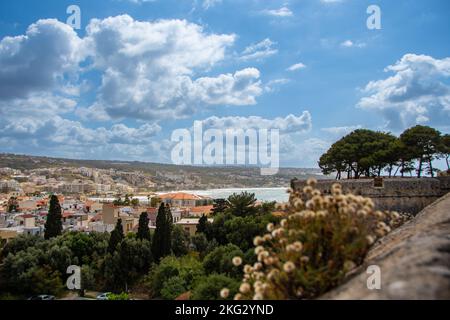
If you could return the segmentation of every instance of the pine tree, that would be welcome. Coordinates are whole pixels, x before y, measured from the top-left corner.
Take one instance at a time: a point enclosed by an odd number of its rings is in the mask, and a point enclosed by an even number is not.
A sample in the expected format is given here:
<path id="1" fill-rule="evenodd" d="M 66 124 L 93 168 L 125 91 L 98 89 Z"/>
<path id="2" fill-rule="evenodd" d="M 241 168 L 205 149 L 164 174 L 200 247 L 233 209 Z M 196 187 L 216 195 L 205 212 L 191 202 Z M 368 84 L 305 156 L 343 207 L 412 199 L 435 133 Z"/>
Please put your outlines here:
<path id="1" fill-rule="evenodd" d="M 108 252 L 112 254 L 114 253 L 117 248 L 117 246 L 121 243 L 124 238 L 124 233 L 121 219 L 118 219 L 115 228 L 112 232 L 110 238 L 108 248 Z"/>
<path id="2" fill-rule="evenodd" d="M 139 222 L 137 236 L 138 239 L 143 240 L 148 240 L 150 243 L 151 238 L 149 226 L 149 221 L 148 214 L 145 212 L 144 212 L 140 215 Z"/>
<path id="3" fill-rule="evenodd" d="M 58 197 L 56 195 L 52 195 L 50 200 L 50 204 L 46 222 L 45 227 L 44 236 L 46 240 L 56 237 L 62 234 L 63 227 L 62 226 L 62 219 L 61 208 Z"/>
<path id="4" fill-rule="evenodd" d="M 207 226 L 208 220 L 206 216 L 206 215 L 203 214 L 201 218 L 199 220 L 199 225 L 198 223 L 196 233 L 205 233 Z"/>

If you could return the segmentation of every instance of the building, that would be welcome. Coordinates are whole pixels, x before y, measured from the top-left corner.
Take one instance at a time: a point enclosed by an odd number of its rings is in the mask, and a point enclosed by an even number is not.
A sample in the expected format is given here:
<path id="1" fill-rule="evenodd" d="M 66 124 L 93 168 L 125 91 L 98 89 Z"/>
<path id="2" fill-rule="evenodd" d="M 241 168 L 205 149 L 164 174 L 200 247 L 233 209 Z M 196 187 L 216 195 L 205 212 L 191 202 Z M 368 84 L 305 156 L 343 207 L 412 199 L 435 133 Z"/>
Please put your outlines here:
<path id="1" fill-rule="evenodd" d="M 181 193 L 174 193 L 164 194 L 157 197 L 161 199 L 161 201 L 173 207 L 193 207 L 204 206 L 212 204 L 213 200 L 211 198 L 192 194 L 185 193 L 179 192 Z"/>
<path id="2" fill-rule="evenodd" d="M 176 223 L 174 224 L 181 226 L 183 229 L 184 230 L 189 233 L 190 236 L 194 236 L 196 233 L 198 224 L 200 219 L 194 218 L 184 218 L 186 219 L 182 219 Z M 213 221 L 213 219 L 208 219 L 208 220 L 211 224 Z"/>

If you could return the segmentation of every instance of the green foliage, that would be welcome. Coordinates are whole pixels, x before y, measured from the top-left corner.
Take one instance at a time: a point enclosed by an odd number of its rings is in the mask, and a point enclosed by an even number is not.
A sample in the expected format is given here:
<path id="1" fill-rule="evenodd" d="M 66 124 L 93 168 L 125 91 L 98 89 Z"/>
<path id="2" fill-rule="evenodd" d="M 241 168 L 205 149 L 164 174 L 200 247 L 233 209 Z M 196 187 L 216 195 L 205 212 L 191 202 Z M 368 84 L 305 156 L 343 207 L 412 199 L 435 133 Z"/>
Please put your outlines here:
<path id="1" fill-rule="evenodd" d="M 191 239 L 194 250 L 199 253 L 200 258 L 202 259 L 209 253 L 215 249 L 218 245 L 217 241 L 213 238 L 210 242 L 205 235 L 206 234 L 200 233 L 195 235 L 191 238 Z"/>
<path id="2" fill-rule="evenodd" d="M 108 300 L 111 301 L 129 300 L 130 300 L 129 294 L 124 292 L 123 292 L 119 294 L 113 294 L 108 295 Z"/>
<path id="3" fill-rule="evenodd" d="M 423 164 L 428 162 L 428 173 L 433 176 L 435 170 L 433 169 L 432 162 L 439 151 L 439 147 L 441 143 L 441 133 L 433 128 L 418 125 L 405 131 L 400 137 L 400 139 L 405 146 L 408 155 L 419 162 L 417 171 L 418 177 L 421 177 L 423 172 Z"/>
<path id="4" fill-rule="evenodd" d="M 208 220 L 207 216 L 204 213 L 200 219 L 199 220 L 199 224 L 198 222 L 196 233 L 205 233 L 207 228 Z"/>
<path id="5" fill-rule="evenodd" d="M 104 264 L 104 275 L 107 288 L 113 291 L 119 292 L 128 288 L 144 275 L 147 274 L 150 266 L 153 261 L 150 244 L 147 240 L 142 240 L 125 238 L 117 248 L 116 252 L 107 255 Z"/>
<path id="6" fill-rule="evenodd" d="M 362 263 L 369 249 L 375 241 L 408 220 L 395 212 L 383 212 L 375 210 L 373 200 L 352 194 L 344 195 L 341 186 L 337 184 L 333 185 L 330 195 L 323 196 L 315 187 L 316 181 L 310 180 L 302 192 L 291 193 L 288 209 L 289 216 L 278 224 L 267 224 L 267 233 L 254 238 L 257 261 L 254 265 L 245 265 L 243 269 L 245 274 L 239 293 L 235 298 L 240 299 L 313 299 L 339 285 L 347 273 Z"/>
<path id="7" fill-rule="evenodd" d="M 449 162 L 450 156 L 450 134 L 447 134 L 442 137 L 441 142 L 439 146 L 439 151 L 443 158 L 445 158 L 447 166 L 447 169 L 450 170 L 450 160 Z"/>
<path id="8" fill-rule="evenodd" d="M 171 244 L 173 254 L 177 257 L 179 257 L 187 254 L 189 251 L 190 240 L 189 233 L 184 230 L 181 226 L 177 225 L 173 227 L 171 240 L 172 242 L 172 246 Z"/>
<path id="9" fill-rule="evenodd" d="M 58 197 L 54 195 L 52 195 L 50 200 L 50 204 L 46 222 L 45 225 L 45 229 L 44 233 L 47 240 L 58 236 L 62 234 L 62 219 L 61 208 Z"/>
<path id="10" fill-rule="evenodd" d="M 240 248 L 232 244 L 227 245 L 218 247 L 211 252 L 204 258 L 203 265 L 204 269 L 207 274 L 225 274 L 232 277 L 238 277 L 242 274 L 240 269 L 232 264 L 232 259 L 237 256 L 244 257 L 244 254 Z"/>
<path id="11" fill-rule="evenodd" d="M 117 221 L 115 228 L 112 232 L 110 238 L 108 248 L 108 253 L 113 254 L 117 248 L 117 246 L 121 243 L 124 238 L 124 233 L 122 224 L 122 220 L 119 218 Z"/>
<path id="12" fill-rule="evenodd" d="M 204 276 L 199 279 L 192 293 L 191 298 L 193 300 L 231 300 L 238 291 L 240 283 L 239 281 L 233 278 L 228 277 L 222 274 L 213 274 L 208 276 Z M 227 288 L 229 291 L 229 295 L 227 298 L 223 298 L 219 295 L 222 288 Z"/>
<path id="13" fill-rule="evenodd" d="M 18 201 L 16 197 L 12 197 L 8 200 L 7 207 L 7 212 L 9 213 L 14 212 L 18 212 L 19 210 L 19 205 Z"/>
<path id="14" fill-rule="evenodd" d="M 202 264 L 194 257 L 188 255 L 180 258 L 170 256 L 162 259 L 159 265 L 154 265 L 149 274 L 146 281 L 151 293 L 152 298 L 161 298 L 172 299 L 192 289 L 195 282 L 199 278 L 204 274 Z"/>
<path id="15" fill-rule="evenodd" d="M 337 179 L 341 179 L 343 174 L 347 173 L 347 178 L 358 178 L 362 176 L 368 177 L 375 176 L 381 176 L 383 169 L 389 173 L 389 176 L 396 175 L 398 171 L 403 175 L 414 170 L 414 161 L 418 161 L 418 166 L 417 173 L 420 178 L 423 174 L 423 168 L 426 164 L 427 173 L 433 176 L 435 171 L 432 164 L 433 160 L 440 154 L 442 154 L 443 146 L 443 138 L 438 130 L 424 126 L 416 126 L 408 129 L 398 138 L 389 133 L 378 132 L 362 129 L 356 130 L 336 142 L 332 146 L 326 153 L 322 155 L 319 161 L 319 166 L 324 174 L 328 175 L 335 172 Z M 398 167 L 394 173 L 394 166 Z"/>
<path id="16" fill-rule="evenodd" d="M 156 220 L 156 229 L 153 237 L 152 246 L 152 251 L 155 261 L 158 261 L 162 258 L 171 254 L 171 238 L 173 219 L 170 211 L 170 207 L 165 205 L 164 203 L 161 203 Z"/>
<path id="17" fill-rule="evenodd" d="M 139 221 L 137 236 L 138 239 L 151 241 L 151 237 L 149 225 L 149 220 L 148 215 L 146 212 L 142 212 L 140 216 Z"/>
<path id="18" fill-rule="evenodd" d="M 242 192 L 241 194 L 232 194 L 228 199 L 228 207 L 225 211 L 235 216 L 241 216 L 241 217 L 250 215 L 254 215 L 257 211 L 255 206 L 256 200 L 255 194 L 246 192 Z"/>
<path id="19" fill-rule="evenodd" d="M 252 245 L 254 236 L 262 233 L 269 222 L 275 222 L 279 220 L 279 218 L 275 217 L 271 214 L 250 216 L 235 216 L 231 214 L 218 214 L 214 219 L 213 223 L 207 225 L 206 234 L 209 241 L 216 240 L 220 245 L 224 245 L 230 243 L 238 246 L 245 251 L 249 249 Z"/>
<path id="20" fill-rule="evenodd" d="M 225 199 L 215 199 L 213 205 L 212 214 L 213 216 L 220 213 L 224 213 L 228 208 L 228 201 Z"/>

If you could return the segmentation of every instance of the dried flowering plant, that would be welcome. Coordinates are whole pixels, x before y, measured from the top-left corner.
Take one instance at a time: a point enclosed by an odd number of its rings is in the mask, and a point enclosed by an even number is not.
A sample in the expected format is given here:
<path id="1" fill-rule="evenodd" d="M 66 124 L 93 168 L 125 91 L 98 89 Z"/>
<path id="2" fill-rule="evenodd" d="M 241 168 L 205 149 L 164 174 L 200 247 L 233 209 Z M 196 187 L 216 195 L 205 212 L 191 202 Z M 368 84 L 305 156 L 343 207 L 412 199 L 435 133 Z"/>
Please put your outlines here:
<path id="1" fill-rule="evenodd" d="M 290 198 L 286 210 L 289 214 L 279 225 L 267 224 L 268 233 L 254 238 L 255 252 L 258 261 L 253 265 L 244 265 L 244 278 L 235 299 L 273 300 L 298 299 L 312 299 L 317 297 L 338 285 L 349 271 L 362 263 L 368 251 L 374 242 L 405 222 L 409 217 L 395 212 L 387 211 L 383 212 L 375 210 L 374 204 L 371 199 L 351 194 L 343 194 L 341 186 L 337 184 L 333 185 L 330 195 L 323 195 L 315 188 L 317 181 L 311 178 L 302 192 L 290 190 Z M 236 258 L 232 260 L 235 265 L 240 265 L 243 261 Z"/>

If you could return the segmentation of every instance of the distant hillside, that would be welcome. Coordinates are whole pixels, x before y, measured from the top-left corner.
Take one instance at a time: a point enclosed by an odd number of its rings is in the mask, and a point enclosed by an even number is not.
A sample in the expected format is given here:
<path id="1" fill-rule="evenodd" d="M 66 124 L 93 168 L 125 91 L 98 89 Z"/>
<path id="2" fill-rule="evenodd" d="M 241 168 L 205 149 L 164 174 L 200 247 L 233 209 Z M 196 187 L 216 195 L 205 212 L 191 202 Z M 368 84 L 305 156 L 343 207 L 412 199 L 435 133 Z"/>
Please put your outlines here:
<path id="1" fill-rule="evenodd" d="M 291 180 L 295 177 L 301 179 L 313 176 L 320 178 L 320 169 L 281 168 L 278 174 L 273 176 L 260 176 L 260 168 L 250 167 L 229 167 L 180 166 L 167 164 L 163 164 L 139 162 L 94 160 L 85 160 L 65 159 L 33 156 L 6 154 L 0 154 L 0 168 L 5 167 L 22 170 L 28 170 L 44 168 L 61 167 L 84 167 L 102 169 L 114 169 L 122 171 L 139 171 L 151 175 L 154 182 L 166 185 L 165 189 L 184 189 L 188 188 L 199 189 L 239 187 L 282 187 L 289 186 Z"/>

